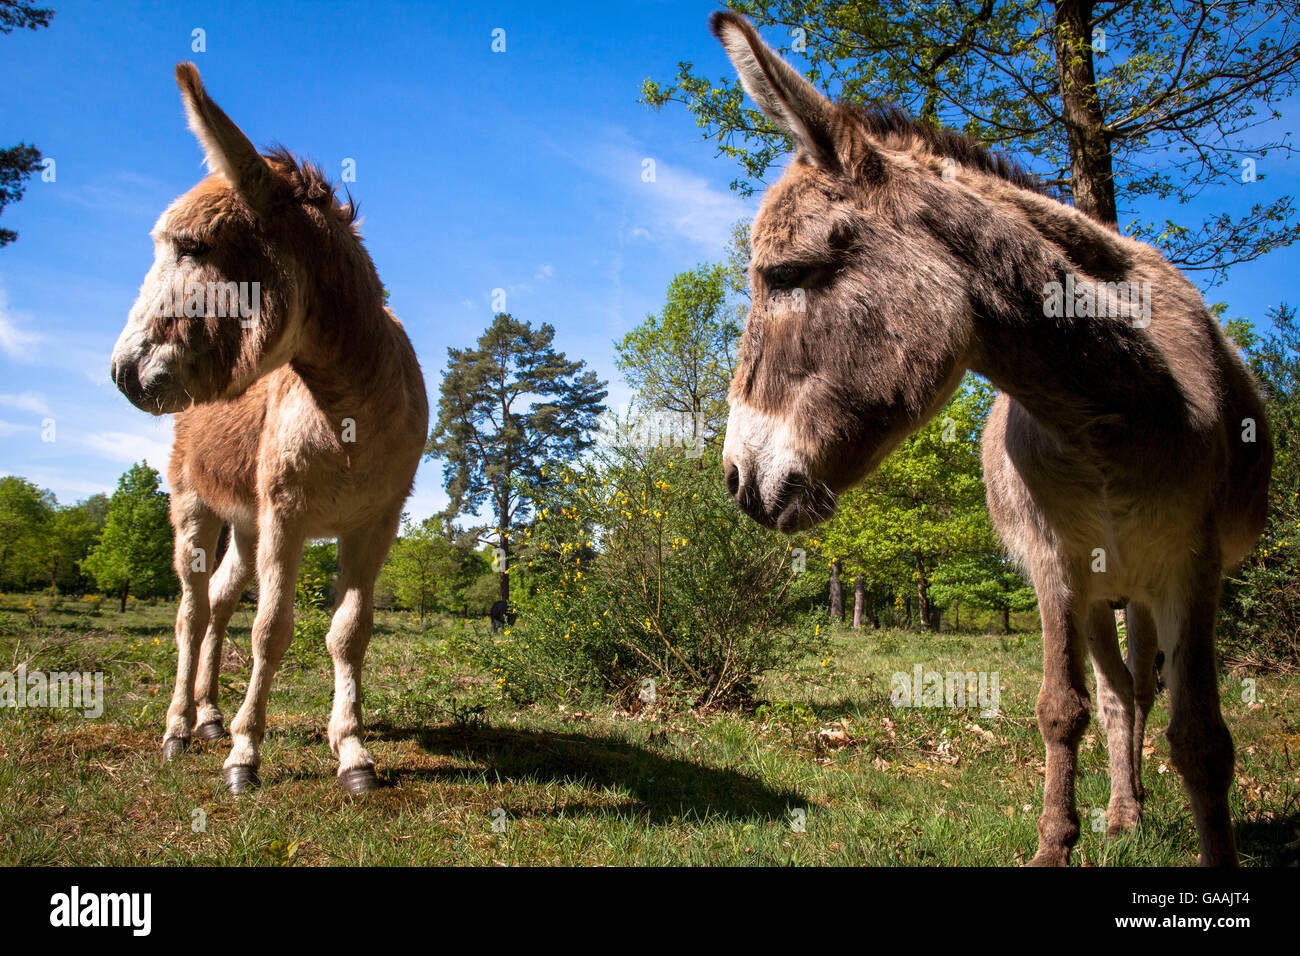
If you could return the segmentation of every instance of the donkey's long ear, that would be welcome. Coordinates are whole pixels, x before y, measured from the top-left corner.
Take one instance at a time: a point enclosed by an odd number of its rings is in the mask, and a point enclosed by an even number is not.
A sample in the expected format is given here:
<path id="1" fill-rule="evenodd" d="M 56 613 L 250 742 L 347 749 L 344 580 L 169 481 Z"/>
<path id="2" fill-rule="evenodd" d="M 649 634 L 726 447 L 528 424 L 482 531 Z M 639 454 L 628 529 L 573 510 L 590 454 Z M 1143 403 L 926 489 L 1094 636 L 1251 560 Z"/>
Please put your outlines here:
<path id="1" fill-rule="evenodd" d="M 261 216 L 272 212 L 282 188 L 281 182 L 244 133 L 207 94 L 197 68 L 193 63 L 185 62 L 176 65 L 176 77 L 191 130 L 203 147 L 209 169 L 222 174 L 239 192 L 252 209 Z"/>
<path id="2" fill-rule="evenodd" d="M 767 116 L 821 168 L 836 169 L 840 166 L 833 134 L 834 106 L 828 99 L 765 43 L 751 23 L 740 14 L 718 11 L 710 16 L 710 28 L 720 41 L 738 73 L 743 88 Z"/>

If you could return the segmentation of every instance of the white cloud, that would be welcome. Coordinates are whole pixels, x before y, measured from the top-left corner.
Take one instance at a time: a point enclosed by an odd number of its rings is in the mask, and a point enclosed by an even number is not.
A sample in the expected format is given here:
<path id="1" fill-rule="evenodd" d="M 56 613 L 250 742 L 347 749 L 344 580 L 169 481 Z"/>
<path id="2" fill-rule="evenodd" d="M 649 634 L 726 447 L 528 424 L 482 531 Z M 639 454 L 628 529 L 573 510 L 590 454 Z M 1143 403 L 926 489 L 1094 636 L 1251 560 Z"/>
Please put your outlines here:
<path id="1" fill-rule="evenodd" d="M 59 502 L 65 504 L 99 493 L 111 494 L 115 489 L 115 484 L 98 481 L 69 478 L 61 472 L 36 471 L 19 474 L 15 472 L 0 470 L 0 477 L 12 476 L 25 478 L 38 487 L 54 492 Z"/>
<path id="2" fill-rule="evenodd" d="M 11 309 L 8 300 L 8 292 L 0 285 L 0 351 L 16 361 L 29 362 L 35 358 L 35 348 L 45 339 L 40 333 L 29 331 L 22 326 L 27 324 L 29 316 Z"/>
<path id="3" fill-rule="evenodd" d="M 171 445 L 170 436 L 163 438 L 156 434 L 145 434 L 116 431 L 100 431 L 79 436 L 80 442 L 100 457 L 129 464 L 144 460 L 157 470 L 165 473 L 170 457 Z M 170 430 L 171 421 L 168 417 L 167 425 Z"/>
<path id="4" fill-rule="evenodd" d="M 36 426 L 30 425 L 18 424 L 0 420 L 0 437 L 6 437 L 25 432 L 36 430 Z"/>
<path id="5" fill-rule="evenodd" d="M 734 222 L 754 216 L 753 205 L 728 189 L 715 187 L 706 178 L 659 158 L 643 155 L 634 146 L 609 145 L 577 161 L 622 188 L 639 223 L 629 233 L 629 237 L 670 241 L 687 240 L 697 244 L 715 256 L 729 243 Z M 643 179 L 644 161 L 654 158 L 653 181 Z"/>
<path id="6" fill-rule="evenodd" d="M 545 264 L 538 267 L 534 276 L 534 280 L 543 280 L 553 278 L 555 274 L 554 267 L 549 264 Z"/>
<path id="7" fill-rule="evenodd" d="M 35 392 L 27 391 L 19 394 L 0 394 L 0 405 L 5 405 L 41 416 L 48 416 L 52 413 L 43 396 Z"/>
<path id="8" fill-rule="evenodd" d="M 659 164 L 655 182 L 642 184 L 652 220 L 660 227 L 716 251 L 722 250 L 729 241 L 733 223 L 752 214 L 739 196 L 728 191 L 715 189 L 703 178 L 664 164 Z"/>

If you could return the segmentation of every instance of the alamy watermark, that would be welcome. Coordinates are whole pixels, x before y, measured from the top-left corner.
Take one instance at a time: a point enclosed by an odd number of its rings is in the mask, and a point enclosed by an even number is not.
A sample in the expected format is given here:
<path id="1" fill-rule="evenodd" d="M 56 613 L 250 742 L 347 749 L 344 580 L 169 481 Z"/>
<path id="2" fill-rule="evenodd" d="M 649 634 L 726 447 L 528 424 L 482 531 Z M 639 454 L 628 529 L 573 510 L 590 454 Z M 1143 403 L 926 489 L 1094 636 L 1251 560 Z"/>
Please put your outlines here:
<path id="1" fill-rule="evenodd" d="M 1147 328 L 1151 321 L 1152 307 L 1151 282 L 1097 282 L 1078 278 L 1072 273 L 1066 273 L 1064 282 L 1052 281 L 1045 283 L 1043 289 L 1043 313 L 1045 317 L 1129 318 L 1135 328 Z"/>
<path id="2" fill-rule="evenodd" d="M 999 713 L 1000 689 L 1000 672 L 953 672 L 925 671 L 921 664 L 916 664 L 911 673 L 897 672 L 891 676 L 891 702 L 894 707 L 961 708 L 978 705 L 982 716 L 993 717 Z"/>
<path id="3" fill-rule="evenodd" d="M 173 288 L 162 295 L 162 315 L 166 317 L 181 317 L 192 318 L 213 316 L 218 318 L 235 317 L 241 319 L 241 327 L 246 329 L 256 325 L 260 316 L 261 294 L 259 281 L 247 282 L 207 282 L 187 281 L 182 289 Z"/>
<path id="4" fill-rule="evenodd" d="M 0 672 L 0 707 L 61 708 L 82 711 L 84 718 L 95 719 L 103 715 L 103 672 L 28 672 L 25 665 L 20 665 L 16 672 Z"/>
<path id="5" fill-rule="evenodd" d="M 630 413 L 621 418 L 611 410 L 600 417 L 597 442 L 608 447 L 648 449 L 683 449 L 687 458 L 699 458 L 703 454 L 705 418 L 703 413 L 658 411 Z"/>
<path id="6" fill-rule="evenodd" d="M 150 936 L 151 926 L 152 894 L 147 892 L 98 893 L 81 891 L 80 886 L 72 885 L 68 893 L 55 893 L 50 900 L 51 910 L 49 920 L 51 927 L 62 928 L 94 927 L 101 928 L 129 928 L 135 937 Z"/>

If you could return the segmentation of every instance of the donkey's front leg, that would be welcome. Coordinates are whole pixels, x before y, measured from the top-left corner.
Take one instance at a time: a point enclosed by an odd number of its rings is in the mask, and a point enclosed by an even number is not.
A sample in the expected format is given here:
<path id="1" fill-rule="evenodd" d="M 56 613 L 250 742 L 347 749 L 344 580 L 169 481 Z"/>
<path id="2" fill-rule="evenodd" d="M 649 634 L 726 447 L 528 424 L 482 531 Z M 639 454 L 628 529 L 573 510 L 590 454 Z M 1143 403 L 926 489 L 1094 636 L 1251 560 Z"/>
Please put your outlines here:
<path id="1" fill-rule="evenodd" d="M 378 787 L 373 758 L 362 742 L 363 725 L 361 683 L 363 659 L 372 633 L 373 621 L 373 594 L 376 577 L 396 533 L 397 517 L 370 528 L 340 537 L 339 554 L 338 602 L 327 638 L 327 645 L 334 663 L 335 683 L 332 713 L 328 728 L 330 748 L 339 758 L 338 783 L 348 793 L 363 794 Z"/>
<path id="2" fill-rule="evenodd" d="M 178 489 L 171 502 L 171 518 L 175 533 L 173 563 L 182 588 L 175 627 L 175 636 L 178 654 L 174 693 L 168 710 L 162 748 L 164 759 L 171 760 L 188 747 L 196 717 L 194 691 L 199 648 L 209 617 L 208 586 L 208 563 L 211 559 L 220 529 L 219 519 L 193 493 Z"/>
<path id="3" fill-rule="evenodd" d="M 1078 743 L 1089 720 L 1089 700 L 1081 663 L 1085 652 L 1080 629 L 1066 600 L 1052 589 L 1038 587 L 1044 631 L 1044 677 L 1036 709 L 1038 724 L 1046 748 L 1046 774 L 1043 811 L 1038 824 L 1039 846 L 1030 866 L 1067 865 L 1069 852 L 1079 836 L 1079 821 L 1075 806 L 1075 775 Z"/>
<path id="4" fill-rule="evenodd" d="M 1114 836 L 1133 829 L 1139 821 L 1140 807 L 1137 797 L 1133 748 L 1135 711 L 1133 680 L 1120 654 L 1113 611 L 1107 602 L 1096 602 L 1090 609 L 1087 634 L 1098 690 L 1098 699 L 1107 739 L 1111 789 L 1107 813 L 1107 836 Z"/>
<path id="5" fill-rule="evenodd" d="M 219 680 L 225 631 L 242 593 L 252 576 L 256 554 L 256 535 L 254 531 L 241 531 L 233 527 L 229 546 L 221 563 L 212 577 L 209 588 L 210 617 L 207 632 L 203 640 L 196 682 L 196 690 L 198 698 L 196 735 L 201 739 L 211 741 L 220 739 L 226 735 L 219 705 Z"/>
<path id="6" fill-rule="evenodd" d="M 260 517 L 256 559 L 259 592 L 258 607 L 252 630 L 253 663 L 245 699 L 231 726 L 232 748 L 223 770 L 224 781 L 231 793 L 240 793 L 258 784 L 257 771 L 260 764 L 259 748 L 264 736 L 269 689 L 276 669 L 292 637 L 296 578 L 305 536 L 295 523 L 289 523 L 281 513 L 271 509 Z"/>

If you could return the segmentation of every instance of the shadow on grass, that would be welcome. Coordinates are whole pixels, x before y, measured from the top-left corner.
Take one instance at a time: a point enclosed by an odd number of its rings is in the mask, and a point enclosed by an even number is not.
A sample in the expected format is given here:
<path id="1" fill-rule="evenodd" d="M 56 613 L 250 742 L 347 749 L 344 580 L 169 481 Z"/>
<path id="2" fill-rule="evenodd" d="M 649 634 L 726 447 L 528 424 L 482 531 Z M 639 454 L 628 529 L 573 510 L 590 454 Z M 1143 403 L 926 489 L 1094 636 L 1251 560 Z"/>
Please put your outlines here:
<path id="1" fill-rule="evenodd" d="M 635 817 L 653 824 L 670 822 L 685 816 L 746 820 L 763 819 L 787 821 L 792 807 L 809 807 L 810 801 L 794 790 L 775 789 L 755 778 L 735 770 L 705 766 L 632 743 L 607 737 L 533 730 L 458 727 L 402 728 L 380 725 L 370 731 L 379 738 L 415 740 L 423 750 L 463 759 L 486 768 L 487 773 L 512 782 L 539 784 L 574 784 L 589 789 L 619 788 L 630 793 L 634 806 L 582 806 L 583 811 Z M 449 767 L 430 770 L 389 769 L 388 774 L 397 781 L 404 777 L 466 783 L 476 782 L 484 771 L 476 767 Z M 573 805 L 560 805 L 554 813 L 574 813 Z"/>
<path id="2" fill-rule="evenodd" d="M 1236 837 L 1240 853 L 1253 857 L 1262 866 L 1294 866 L 1300 863 L 1300 811 L 1284 815 L 1280 815 L 1271 820 L 1258 820 L 1239 822 L 1236 827 Z"/>

